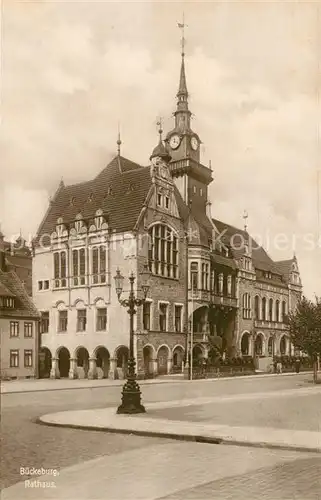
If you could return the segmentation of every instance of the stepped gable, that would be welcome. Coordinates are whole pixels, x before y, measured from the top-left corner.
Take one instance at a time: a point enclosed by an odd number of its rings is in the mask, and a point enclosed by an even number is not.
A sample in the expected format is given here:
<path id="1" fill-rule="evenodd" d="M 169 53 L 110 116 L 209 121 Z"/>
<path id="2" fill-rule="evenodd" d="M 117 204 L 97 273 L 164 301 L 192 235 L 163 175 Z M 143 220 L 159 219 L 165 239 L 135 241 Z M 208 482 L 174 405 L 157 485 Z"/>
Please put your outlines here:
<path id="1" fill-rule="evenodd" d="M 60 188 L 52 201 L 45 218 L 38 232 L 37 241 L 44 234 L 50 234 L 55 231 L 58 217 L 62 217 L 64 223 L 67 227 L 75 221 L 77 215 L 81 213 L 86 223 L 90 224 L 93 220 L 98 209 L 102 209 L 111 230 L 117 232 L 129 231 L 133 229 L 151 186 L 150 168 L 141 166 L 121 156 L 116 156 L 93 180 Z"/>
<path id="2" fill-rule="evenodd" d="M 11 292 L 12 296 L 16 297 L 16 303 L 13 309 L 8 308 L 2 311 L 1 315 L 16 317 L 29 317 L 38 318 L 39 314 L 32 301 L 28 295 L 23 284 L 22 284 L 15 272 L 5 272 L 0 270 L 0 290 L 5 291 L 5 288 Z"/>

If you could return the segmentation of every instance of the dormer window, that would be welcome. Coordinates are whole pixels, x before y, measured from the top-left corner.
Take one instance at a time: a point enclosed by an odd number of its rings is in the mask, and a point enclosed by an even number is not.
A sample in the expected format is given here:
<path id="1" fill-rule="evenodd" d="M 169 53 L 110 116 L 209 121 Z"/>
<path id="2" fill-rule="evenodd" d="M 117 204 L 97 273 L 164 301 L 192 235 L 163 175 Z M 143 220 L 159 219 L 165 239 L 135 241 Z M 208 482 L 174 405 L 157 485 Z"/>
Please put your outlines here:
<path id="1" fill-rule="evenodd" d="M 94 198 L 93 193 L 90 193 L 89 197 L 88 198 L 88 202 L 90 202 L 90 204 L 93 200 L 93 196 Z"/>
<path id="2" fill-rule="evenodd" d="M 0 307 L 7 308 L 11 308 L 11 309 L 15 307 L 15 299 L 11 297 L 0 297 Z"/>
<path id="3" fill-rule="evenodd" d="M 157 195 L 157 205 L 160 206 L 162 205 L 162 195 L 163 194 L 159 193 Z"/>
<path id="4" fill-rule="evenodd" d="M 70 200 L 70 205 L 73 206 L 74 205 L 76 200 L 75 197 L 71 197 Z"/>
<path id="5" fill-rule="evenodd" d="M 165 208 L 168 209 L 169 207 L 169 197 L 167 196 L 165 196 Z"/>

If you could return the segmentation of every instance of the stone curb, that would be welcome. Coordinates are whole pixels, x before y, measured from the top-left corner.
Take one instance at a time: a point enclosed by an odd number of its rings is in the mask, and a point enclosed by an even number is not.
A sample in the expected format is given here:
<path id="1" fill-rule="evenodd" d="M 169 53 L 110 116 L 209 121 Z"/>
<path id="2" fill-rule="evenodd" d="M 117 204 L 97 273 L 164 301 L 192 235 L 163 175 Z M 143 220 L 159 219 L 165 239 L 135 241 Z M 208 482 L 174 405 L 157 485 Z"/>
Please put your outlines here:
<path id="1" fill-rule="evenodd" d="M 35 420 L 37 424 L 55 427 L 70 428 L 80 430 L 118 434 L 160 438 L 191 442 L 240 446 L 249 447 L 271 449 L 277 449 L 291 451 L 317 453 L 321 453 L 321 448 L 315 447 L 291 445 L 289 444 L 279 444 L 260 441 L 255 442 L 223 437 L 219 437 L 203 436 L 196 433 L 189 435 L 182 433 L 175 433 L 158 431 L 130 429 L 119 429 L 111 427 L 96 427 L 77 424 L 66 424 L 51 422 L 46 422 L 40 417 Z"/>
<path id="2" fill-rule="evenodd" d="M 121 415 L 116 416 L 116 408 L 110 407 L 92 414 L 92 410 L 84 410 L 76 413 L 68 411 L 44 415 L 38 418 L 36 422 L 43 425 L 74 428 L 75 429 L 145 436 L 215 444 L 225 444 L 277 449 L 312 452 L 321 453 L 321 434 L 315 431 L 309 431 L 254 427 L 236 426 L 188 421 L 180 421 L 141 416 Z M 155 409 L 159 406 L 156 402 Z"/>
<path id="3" fill-rule="evenodd" d="M 174 379 L 162 380 L 158 379 L 144 380 L 137 380 L 140 386 L 148 385 L 192 383 L 207 382 L 214 382 L 230 380 L 249 379 L 279 377 L 301 375 L 306 374 L 308 375 L 314 373 L 310 371 L 298 373 L 291 372 L 280 374 L 274 374 L 270 373 L 249 375 L 226 377 L 223 376 L 215 378 L 197 379 L 190 380 L 184 379 Z M 18 394 L 36 392 L 62 391 L 66 390 L 85 389 L 99 389 L 103 388 L 106 389 L 116 387 L 122 387 L 126 380 L 122 380 L 114 384 L 98 385 L 86 385 L 66 387 L 52 387 L 21 390 L 4 390 L 1 386 L 0 395 L 13 394 Z"/>

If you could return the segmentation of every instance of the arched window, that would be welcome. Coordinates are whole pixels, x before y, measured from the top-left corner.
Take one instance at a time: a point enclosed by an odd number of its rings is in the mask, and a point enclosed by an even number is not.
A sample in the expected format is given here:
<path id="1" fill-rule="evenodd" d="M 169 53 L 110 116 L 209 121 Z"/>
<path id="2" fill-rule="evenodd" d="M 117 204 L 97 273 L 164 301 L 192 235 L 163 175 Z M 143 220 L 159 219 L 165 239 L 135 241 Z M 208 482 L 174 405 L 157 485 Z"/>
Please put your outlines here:
<path id="1" fill-rule="evenodd" d="M 268 352 L 269 356 L 273 356 L 274 352 L 274 341 L 273 337 L 270 337 L 268 341 Z"/>
<path id="2" fill-rule="evenodd" d="M 250 294 L 246 293 L 244 294 L 243 295 L 243 318 L 246 319 L 250 319 L 251 317 L 251 299 Z"/>
<path id="3" fill-rule="evenodd" d="M 275 307 L 275 321 L 278 322 L 280 321 L 280 304 L 279 300 L 276 300 Z"/>
<path id="4" fill-rule="evenodd" d="M 272 297 L 269 301 L 269 321 L 273 321 L 273 300 Z"/>
<path id="5" fill-rule="evenodd" d="M 262 320 L 266 320 L 266 299 L 264 296 L 262 299 Z"/>
<path id="6" fill-rule="evenodd" d="M 286 301 L 282 301 L 282 321 L 284 322 L 286 315 L 287 311 L 286 313 Z"/>
<path id="7" fill-rule="evenodd" d="M 149 265 L 150 271 L 154 274 L 171 278 L 178 278 L 178 239 L 173 230 L 164 224 L 156 224 L 149 229 Z"/>
<path id="8" fill-rule="evenodd" d="M 259 297 L 257 294 L 255 297 L 254 309 L 255 319 L 260 319 L 259 301 Z"/>

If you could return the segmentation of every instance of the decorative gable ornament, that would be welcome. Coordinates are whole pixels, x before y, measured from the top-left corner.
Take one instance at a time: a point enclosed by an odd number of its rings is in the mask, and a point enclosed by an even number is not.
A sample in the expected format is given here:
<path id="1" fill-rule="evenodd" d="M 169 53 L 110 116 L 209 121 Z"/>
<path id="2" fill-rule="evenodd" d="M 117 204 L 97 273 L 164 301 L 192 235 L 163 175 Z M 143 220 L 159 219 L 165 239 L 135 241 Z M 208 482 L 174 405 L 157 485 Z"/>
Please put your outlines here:
<path id="1" fill-rule="evenodd" d="M 89 230 L 90 232 L 94 232 L 108 230 L 108 225 L 106 222 L 104 216 L 103 218 L 103 213 L 102 209 L 98 209 L 95 214 L 94 220 L 94 224 L 91 225 Z"/>
<path id="2" fill-rule="evenodd" d="M 68 237 L 68 232 L 64 224 L 63 223 L 63 218 L 61 217 L 60 216 L 57 220 L 56 230 L 52 235 L 53 238 L 63 238 Z"/>

